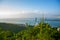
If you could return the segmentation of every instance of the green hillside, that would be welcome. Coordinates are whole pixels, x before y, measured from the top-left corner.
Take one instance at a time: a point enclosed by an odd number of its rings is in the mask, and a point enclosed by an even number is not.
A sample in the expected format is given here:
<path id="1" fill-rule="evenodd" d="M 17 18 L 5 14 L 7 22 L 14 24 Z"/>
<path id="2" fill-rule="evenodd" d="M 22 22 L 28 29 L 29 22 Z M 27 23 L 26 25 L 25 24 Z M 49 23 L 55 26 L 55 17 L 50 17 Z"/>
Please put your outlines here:
<path id="1" fill-rule="evenodd" d="M 25 29 L 25 26 L 21 26 L 16 24 L 6 23 L 0 23 L 0 27 L 4 29 L 2 30 L 9 30 L 13 32 L 17 32 L 21 30 Z"/>
<path id="2" fill-rule="evenodd" d="M 57 28 L 53 28 L 47 23 L 42 23 L 42 22 L 38 24 L 33 27 L 32 25 L 32 27 L 29 25 L 26 26 L 28 27 L 20 27 L 19 25 L 13 24 L 0 23 L 0 28 L 1 26 L 0 31 L 0 40 L 60 40 L 60 31 L 57 31 Z M 17 32 L 15 34 L 14 31 L 15 31 L 17 30 Z M 22 30 L 21 31 L 21 29 L 22 29 Z M 24 30 L 23 31 L 23 29 L 24 29 Z"/>

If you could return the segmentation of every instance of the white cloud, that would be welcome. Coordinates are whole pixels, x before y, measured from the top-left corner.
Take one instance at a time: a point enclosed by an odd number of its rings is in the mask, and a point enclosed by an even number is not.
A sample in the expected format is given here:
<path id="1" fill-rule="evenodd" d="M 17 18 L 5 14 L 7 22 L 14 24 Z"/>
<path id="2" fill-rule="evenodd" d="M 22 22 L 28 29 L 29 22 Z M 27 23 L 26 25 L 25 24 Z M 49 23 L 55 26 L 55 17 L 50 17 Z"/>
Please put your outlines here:
<path id="1" fill-rule="evenodd" d="M 3 5 L 5 6 L 0 6 L 0 19 L 3 18 L 19 18 L 28 17 L 32 17 L 30 15 L 34 16 L 31 14 L 34 14 L 36 16 L 35 14 L 38 13 L 42 13 L 38 10 L 22 10 L 13 8 L 9 6 Z"/>
<path id="2" fill-rule="evenodd" d="M 3 5 L 5 6 L 0 6 L 0 19 L 3 18 L 22 18 L 26 17 L 24 18 L 31 17 L 37 17 L 41 16 L 42 13 L 46 14 L 44 15 L 49 15 L 49 13 L 52 15 L 51 13 L 47 11 L 35 10 L 23 10 L 22 8 L 22 10 L 14 8 L 14 7 Z"/>
<path id="3" fill-rule="evenodd" d="M 3 5 L 5 6 L 0 6 L 0 18 L 17 18 L 22 17 L 26 17 L 26 15 L 24 14 L 36 13 L 40 13 L 40 11 L 38 10 L 22 10 L 14 8 L 10 7 L 12 6 L 7 6 Z M 31 15 L 32 15 L 33 14 L 31 14 Z"/>

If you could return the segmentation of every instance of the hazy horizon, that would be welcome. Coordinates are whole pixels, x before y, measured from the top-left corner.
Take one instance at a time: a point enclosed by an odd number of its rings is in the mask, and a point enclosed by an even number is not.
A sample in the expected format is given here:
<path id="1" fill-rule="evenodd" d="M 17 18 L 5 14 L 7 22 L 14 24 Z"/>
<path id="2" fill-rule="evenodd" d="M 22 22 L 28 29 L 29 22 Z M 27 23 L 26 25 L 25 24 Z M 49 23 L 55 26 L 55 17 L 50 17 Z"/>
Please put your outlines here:
<path id="1" fill-rule="evenodd" d="M 60 18 L 60 0 L 0 0 L 0 19 L 11 18 L 30 18 L 41 17 L 43 13 L 46 17 L 51 17 L 52 19 L 52 17 L 56 18 Z"/>

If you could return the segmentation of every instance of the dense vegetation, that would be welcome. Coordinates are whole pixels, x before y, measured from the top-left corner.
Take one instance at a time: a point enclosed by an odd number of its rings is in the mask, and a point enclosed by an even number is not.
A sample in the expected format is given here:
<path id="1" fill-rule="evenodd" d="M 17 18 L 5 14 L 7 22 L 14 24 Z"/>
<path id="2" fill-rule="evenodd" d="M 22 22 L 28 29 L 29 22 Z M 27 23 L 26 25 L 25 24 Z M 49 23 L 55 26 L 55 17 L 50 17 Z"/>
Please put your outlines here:
<path id="1" fill-rule="evenodd" d="M 22 28 L 16 25 L 12 25 L 12 24 L 7 24 L 10 25 L 8 27 L 10 26 L 10 28 L 12 28 L 13 30 L 16 30 L 19 29 L 19 28 L 23 30 L 21 30 L 17 32 L 13 32 L 13 31 L 11 31 L 8 29 L 7 30 L 3 29 L 3 26 L 5 26 L 5 28 L 8 28 L 6 27 L 6 24 L 2 24 L 0 23 L 0 26 L 2 26 L 0 29 L 0 40 L 60 40 L 60 31 L 57 31 L 57 29 L 55 28 L 53 28 L 48 23 L 40 23 L 37 25 L 31 27 L 30 25 L 27 25 L 26 27 Z M 13 28 L 16 27 L 16 29 Z M 3 26 L 2 25 L 3 25 Z M 12 27 L 11 26 L 12 26 Z M 25 29 L 24 29 L 25 28 Z M 23 29 L 24 29 L 24 30 Z"/>

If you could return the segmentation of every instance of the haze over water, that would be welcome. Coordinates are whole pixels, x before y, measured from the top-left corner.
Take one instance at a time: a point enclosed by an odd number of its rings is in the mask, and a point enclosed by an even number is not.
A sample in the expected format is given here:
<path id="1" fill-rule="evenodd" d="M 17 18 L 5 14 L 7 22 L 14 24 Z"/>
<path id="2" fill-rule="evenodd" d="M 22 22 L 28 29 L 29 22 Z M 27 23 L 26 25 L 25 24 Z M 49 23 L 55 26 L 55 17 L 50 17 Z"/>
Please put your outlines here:
<path id="1" fill-rule="evenodd" d="M 30 25 L 35 25 L 33 24 L 37 23 L 41 22 L 41 19 L 39 17 L 35 23 L 35 18 L 21 18 L 19 19 L 0 19 L 0 23 L 6 23 L 19 24 L 24 24 L 28 23 Z M 52 18 L 54 19 L 49 18 L 51 19 L 47 19 L 43 22 L 48 23 L 53 27 L 55 27 L 60 26 L 60 21 L 60 19 L 55 20 L 57 19 Z M 59 20 L 58 22 L 57 20 L 58 20 Z"/>
<path id="2" fill-rule="evenodd" d="M 20 24 L 25 23 L 34 24 L 35 21 L 34 20 L 34 18 L 38 17 L 36 18 L 40 18 L 44 15 L 42 15 L 43 13 L 46 18 L 49 18 L 49 20 L 53 19 L 54 18 L 59 18 L 56 20 L 59 20 L 60 18 L 60 0 L 0 0 L 0 22 L 4 22 L 8 23 L 6 22 L 11 23 L 15 23 L 19 24 L 22 23 Z M 47 22 L 50 23 L 50 24 L 55 26 L 60 24 L 60 21 L 49 21 Z M 28 18 L 29 19 L 24 19 L 24 18 Z M 33 19 L 31 19 L 32 17 Z M 16 19 L 17 18 L 19 19 Z M 20 18 L 21 18 L 21 19 L 20 20 Z"/>

